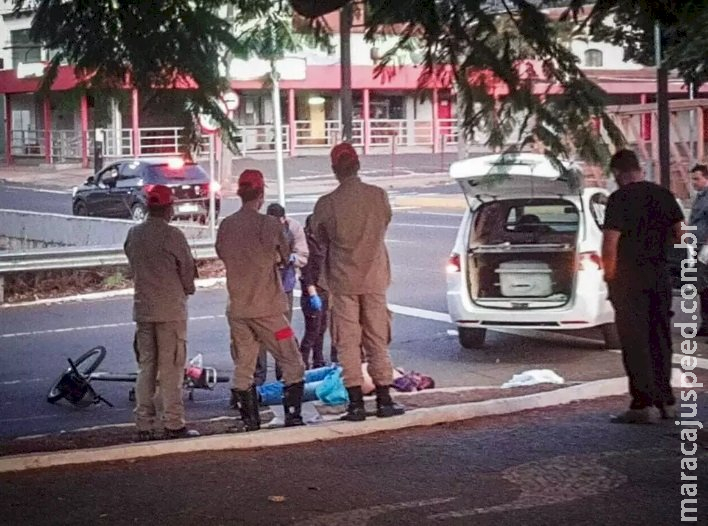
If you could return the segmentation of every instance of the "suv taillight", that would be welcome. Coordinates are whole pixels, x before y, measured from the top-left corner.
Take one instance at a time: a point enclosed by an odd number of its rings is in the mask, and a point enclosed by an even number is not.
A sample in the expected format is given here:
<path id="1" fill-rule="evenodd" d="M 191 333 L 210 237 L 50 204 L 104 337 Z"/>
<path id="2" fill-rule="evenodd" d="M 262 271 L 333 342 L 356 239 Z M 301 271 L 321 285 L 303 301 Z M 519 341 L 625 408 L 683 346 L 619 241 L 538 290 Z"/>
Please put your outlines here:
<path id="1" fill-rule="evenodd" d="M 447 263 L 446 268 L 447 273 L 455 273 L 461 271 L 461 260 L 459 254 L 454 253 L 449 256 Z"/>
<path id="2" fill-rule="evenodd" d="M 578 257 L 578 270 L 602 270 L 603 266 L 601 256 L 596 252 L 581 252 Z"/>

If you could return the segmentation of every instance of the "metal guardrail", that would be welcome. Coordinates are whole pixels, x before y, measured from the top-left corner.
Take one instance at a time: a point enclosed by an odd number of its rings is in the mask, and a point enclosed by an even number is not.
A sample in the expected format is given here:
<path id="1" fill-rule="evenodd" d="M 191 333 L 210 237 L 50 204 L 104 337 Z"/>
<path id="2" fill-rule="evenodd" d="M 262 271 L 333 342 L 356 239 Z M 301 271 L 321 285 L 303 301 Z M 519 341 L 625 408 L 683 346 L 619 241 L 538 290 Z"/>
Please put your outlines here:
<path id="1" fill-rule="evenodd" d="M 124 265 L 128 263 L 122 247 L 115 247 L 47 249 L 18 252 L 0 253 L 0 280 L 4 274 L 15 272 L 29 272 L 47 270 L 92 268 L 91 267 Z M 193 256 L 198 260 L 217 258 L 213 242 L 201 241 L 190 245 Z"/>

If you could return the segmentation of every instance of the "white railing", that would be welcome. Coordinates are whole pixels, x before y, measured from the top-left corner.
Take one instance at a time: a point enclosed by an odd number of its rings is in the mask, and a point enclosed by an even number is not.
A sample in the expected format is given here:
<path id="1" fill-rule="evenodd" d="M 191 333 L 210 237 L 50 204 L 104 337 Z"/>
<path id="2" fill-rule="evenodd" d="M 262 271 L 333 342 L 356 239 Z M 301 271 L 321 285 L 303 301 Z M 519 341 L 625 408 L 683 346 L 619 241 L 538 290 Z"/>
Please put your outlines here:
<path id="1" fill-rule="evenodd" d="M 81 144 L 81 132 L 73 130 L 51 130 L 51 160 L 61 162 L 68 160 L 72 160 L 81 159 L 82 155 Z"/>
<path id="2" fill-rule="evenodd" d="M 132 129 L 128 128 L 124 128 L 120 130 L 108 129 L 103 129 L 103 152 L 104 158 L 120 158 L 132 156 L 133 148 L 133 138 Z M 93 153 L 94 135 L 94 131 L 88 131 L 88 147 L 89 155 Z"/>
<path id="3" fill-rule="evenodd" d="M 440 119 L 437 124 L 437 134 L 434 134 L 433 120 L 393 119 L 370 119 L 368 130 L 368 143 L 374 151 L 383 147 L 428 147 L 445 148 L 458 144 L 457 119 Z M 181 154 L 184 150 L 183 127 L 154 127 L 138 129 L 139 146 L 135 152 L 133 130 L 129 128 L 119 130 L 103 129 L 103 154 L 106 159 L 125 158 L 135 156 L 163 156 Z M 340 120 L 327 120 L 319 122 L 295 121 L 294 137 L 296 150 L 302 148 L 330 148 L 342 140 L 342 128 Z M 275 136 L 273 124 L 263 125 L 243 125 L 238 128 L 238 142 L 241 154 L 275 152 Z M 11 135 L 11 154 L 16 157 L 45 157 L 45 130 L 12 130 Z M 68 159 L 82 160 L 80 132 L 72 130 L 51 130 L 51 157 L 54 162 Z M 364 145 L 364 122 L 360 119 L 352 121 L 353 144 L 360 147 Z M 291 139 L 290 128 L 287 124 L 282 126 L 283 150 L 287 152 L 291 150 Z M 209 155 L 209 136 L 203 136 L 203 143 L 193 154 L 200 159 Z M 94 130 L 87 130 L 86 135 L 87 156 L 91 160 L 94 150 Z"/>
<path id="4" fill-rule="evenodd" d="M 457 145 L 459 134 L 458 124 L 457 119 L 439 119 L 439 141 L 445 145 Z"/>
<path id="5" fill-rule="evenodd" d="M 410 145 L 410 139 L 408 135 L 408 122 L 404 119 L 372 119 L 369 124 L 369 142 L 372 147 L 383 146 L 390 146 L 394 144 L 398 146 Z"/>
<path id="6" fill-rule="evenodd" d="M 10 147 L 12 156 L 19 157 L 45 157 L 45 130 L 11 130 L 11 143 Z"/>
<path id="7" fill-rule="evenodd" d="M 174 155 L 182 152 L 183 140 L 183 129 L 175 127 L 163 127 L 159 128 L 141 128 L 139 131 L 139 150 L 136 154 L 142 156 L 155 156 Z"/>
<path id="8" fill-rule="evenodd" d="M 239 126 L 239 131 L 238 135 L 239 141 L 239 147 L 242 153 L 255 152 L 253 153 L 275 151 L 275 129 L 273 125 L 251 125 L 249 126 Z M 282 147 L 285 152 L 290 149 L 289 125 L 282 125 Z"/>
<path id="9" fill-rule="evenodd" d="M 330 148 L 341 141 L 342 133 L 342 128 L 340 120 L 325 120 L 325 121 L 314 123 L 311 121 L 295 121 L 296 129 L 296 148 L 316 148 L 318 147 Z M 352 123 L 352 143 L 355 145 L 363 145 L 363 120 L 354 120 Z"/>

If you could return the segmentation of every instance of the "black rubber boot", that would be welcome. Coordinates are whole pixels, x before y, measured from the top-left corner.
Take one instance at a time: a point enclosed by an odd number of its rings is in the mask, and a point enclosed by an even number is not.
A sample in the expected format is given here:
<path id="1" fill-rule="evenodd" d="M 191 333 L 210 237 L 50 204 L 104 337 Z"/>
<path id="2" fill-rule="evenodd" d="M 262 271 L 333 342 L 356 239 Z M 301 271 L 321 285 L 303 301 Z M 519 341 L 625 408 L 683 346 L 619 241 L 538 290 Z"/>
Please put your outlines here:
<path id="1" fill-rule="evenodd" d="M 300 426 L 305 425 L 301 415 L 301 408 L 304 391 L 304 382 L 299 382 L 285 387 L 283 396 L 284 418 L 284 423 L 285 427 Z"/>
<path id="2" fill-rule="evenodd" d="M 260 429 L 261 422 L 258 405 L 258 396 L 255 385 L 252 385 L 249 389 L 243 391 L 237 390 L 238 405 L 245 431 L 255 431 Z"/>
<path id="3" fill-rule="evenodd" d="M 239 407 L 239 403 L 238 390 L 234 388 L 231 389 L 230 408 L 238 411 Z"/>
<path id="4" fill-rule="evenodd" d="M 376 386 L 376 397 L 377 409 L 376 416 L 383 418 L 401 415 L 405 413 L 405 408 L 401 405 L 394 403 L 389 392 L 389 386 Z"/>
<path id="5" fill-rule="evenodd" d="M 349 398 L 349 403 L 347 409 L 347 413 L 340 418 L 340 420 L 349 421 L 362 421 L 366 419 L 366 413 L 362 390 L 360 386 L 356 386 L 354 387 L 348 387 L 347 390 Z"/>

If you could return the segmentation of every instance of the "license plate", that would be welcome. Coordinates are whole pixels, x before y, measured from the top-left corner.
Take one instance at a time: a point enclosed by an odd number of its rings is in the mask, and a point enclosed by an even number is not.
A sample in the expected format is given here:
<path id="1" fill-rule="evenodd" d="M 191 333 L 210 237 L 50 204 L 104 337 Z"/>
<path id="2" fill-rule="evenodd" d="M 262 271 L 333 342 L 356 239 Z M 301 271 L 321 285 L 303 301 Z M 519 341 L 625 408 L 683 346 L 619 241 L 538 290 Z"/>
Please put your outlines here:
<path id="1" fill-rule="evenodd" d="M 180 213 L 193 213 L 198 212 L 199 208 L 198 205 L 191 203 L 179 205 L 176 210 Z"/>

